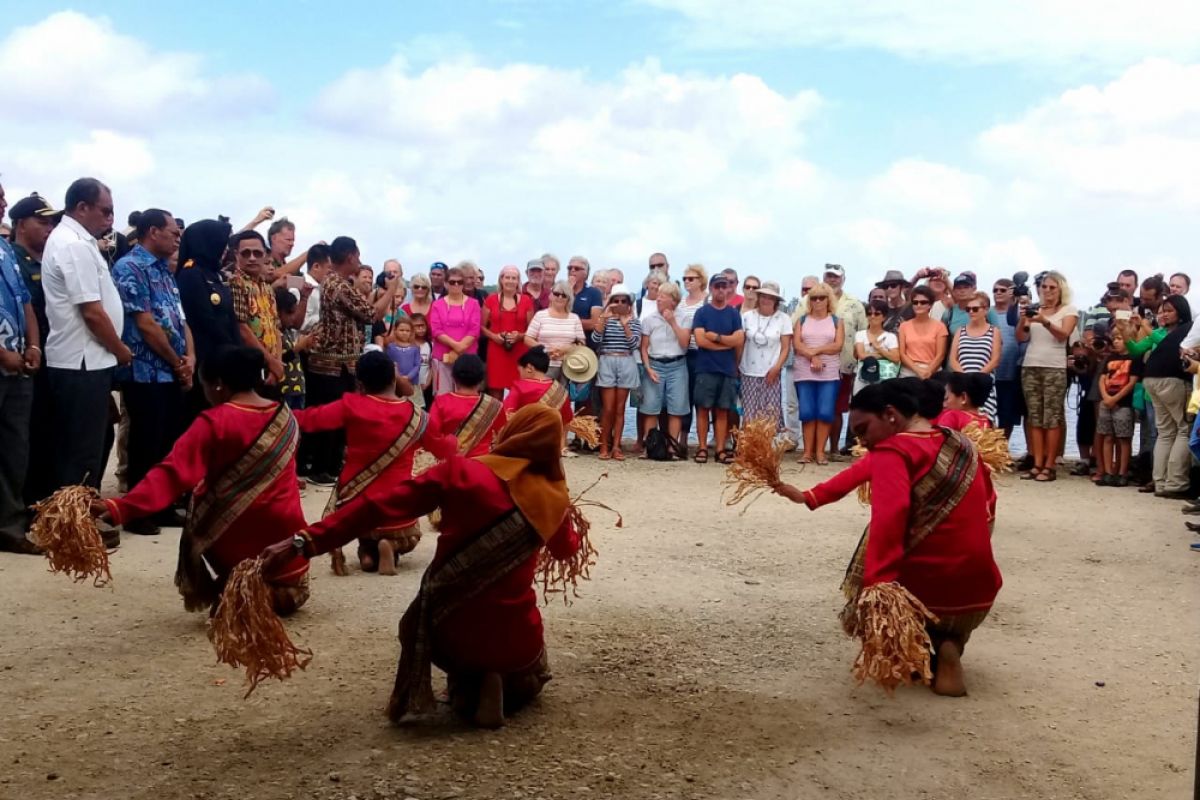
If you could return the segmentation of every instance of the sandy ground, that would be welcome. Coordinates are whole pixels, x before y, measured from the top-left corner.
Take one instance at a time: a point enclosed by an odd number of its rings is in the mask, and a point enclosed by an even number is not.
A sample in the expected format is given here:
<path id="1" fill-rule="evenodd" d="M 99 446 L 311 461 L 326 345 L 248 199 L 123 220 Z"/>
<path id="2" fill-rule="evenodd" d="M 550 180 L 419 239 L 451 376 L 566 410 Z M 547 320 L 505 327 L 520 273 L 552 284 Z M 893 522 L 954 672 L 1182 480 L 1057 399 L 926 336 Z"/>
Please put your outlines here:
<path id="1" fill-rule="evenodd" d="M 616 530 L 601 511 L 594 516 L 601 556 L 592 581 L 571 608 L 555 602 L 545 611 L 554 677 L 540 701 L 498 732 L 468 730 L 447 715 L 412 728 L 391 728 L 381 714 L 399 650 L 393 632 L 433 549 L 428 537 L 394 578 L 332 575 L 324 558 L 314 566 L 313 598 L 288 628 L 317 654 L 308 671 L 284 684 L 270 683 L 243 702 L 241 675 L 214 663 L 201 616 L 185 613 L 171 583 L 177 530 L 153 539 L 128 536 L 113 560 L 114 587 L 102 590 L 48 574 L 41 559 L 0 554 L 0 604 L 7 610 L 0 631 L 0 798 L 471 798 L 1064 798 L 1187 797 L 1197 721 L 1196 682 L 1200 555 L 1189 552 L 1178 503 L 1064 479 L 1048 487 L 1008 479 L 1002 486 L 995 545 L 1006 582 L 994 612 L 967 649 L 970 697 L 951 701 L 914 688 L 889 698 L 873 686 L 856 687 L 848 673 L 856 650 L 837 627 L 838 581 L 868 513 L 852 499 L 814 514 L 775 497 L 763 497 L 741 517 L 718 499 L 722 468 L 627 461 L 592 493 L 624 511 L 626 527 Z M 602 462 L 581 457 L 568 463 L 572 483 L 580 488 L 601 472 Z M 789 466 L 790 478 L 804 487 L 833 472 Z M 310 488 L 305 503 L 310 516 L 318 514 L 325 492 Z"/>

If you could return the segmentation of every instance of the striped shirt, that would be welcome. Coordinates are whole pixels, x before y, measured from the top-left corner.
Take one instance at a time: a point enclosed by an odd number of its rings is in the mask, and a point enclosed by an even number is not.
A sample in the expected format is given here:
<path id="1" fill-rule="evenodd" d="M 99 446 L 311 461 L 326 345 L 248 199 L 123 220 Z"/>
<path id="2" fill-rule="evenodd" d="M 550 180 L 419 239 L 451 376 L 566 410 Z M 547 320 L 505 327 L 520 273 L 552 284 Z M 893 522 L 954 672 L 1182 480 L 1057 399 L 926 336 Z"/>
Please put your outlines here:
<path id="1" fill-rule="evenodd" d="M 639 348 L 641 339 L 641 325 L 636 316 L 630 316 L 629 321 L 630 336 L 625 335 L 624 326 L 615 316 L 608 319 L 603 331 L 593 330 L 591 334 L 591 341 L 598 346 L 598 355 L 616 354 L 625 355 L 630 355 Z"/>
<path id="2" fill-rule="evenodd" d="M 549 310 L 541 310 L 535 313 L 526 331 L 526 335 L 548 349 L 568 347 L 578 341 L 585 341 L 586 337 L 579 316 L 570 312 L 566 318 L 558 318 L 551 316 Z M 550 366 L 561 366 L 561 360 L 552 358 Z"/>

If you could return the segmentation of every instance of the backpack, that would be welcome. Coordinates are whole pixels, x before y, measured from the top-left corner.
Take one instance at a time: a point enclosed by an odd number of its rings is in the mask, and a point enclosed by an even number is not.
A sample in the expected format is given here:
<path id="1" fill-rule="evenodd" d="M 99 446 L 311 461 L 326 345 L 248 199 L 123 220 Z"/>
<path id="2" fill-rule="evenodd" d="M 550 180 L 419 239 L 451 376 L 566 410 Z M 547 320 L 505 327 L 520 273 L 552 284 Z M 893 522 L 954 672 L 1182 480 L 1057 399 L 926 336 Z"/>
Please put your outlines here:
<path id="1" fill-rule="evenodd" d="M 667 461 L 671 460 L 671 452 L 668 445 L 667 436 L 658 428 L 654 428 L 647 432 L 644 438 L 644 445 L 646 457 L 651 460 L 656 461 Z"/>

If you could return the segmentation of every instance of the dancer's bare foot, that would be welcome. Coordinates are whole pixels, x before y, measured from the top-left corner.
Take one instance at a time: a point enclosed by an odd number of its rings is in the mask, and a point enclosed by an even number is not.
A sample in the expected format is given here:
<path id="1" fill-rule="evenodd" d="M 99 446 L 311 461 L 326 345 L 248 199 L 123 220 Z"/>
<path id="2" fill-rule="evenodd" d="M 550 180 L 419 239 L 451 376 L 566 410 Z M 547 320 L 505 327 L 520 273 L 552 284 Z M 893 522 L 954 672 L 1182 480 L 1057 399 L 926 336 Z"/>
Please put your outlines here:
<path id="1" fill-rule="evenodd" d="M 360 553 L 359 558 L 360 566 L 364 572 L 374 572 L 376 569 L 376 561 L 372 556 L 366 553 Z"/>
<path id="2" fill-rule="evenodd" d="M 503 679 L 499 674 L 494 672 L 485 674 L 480 685 L 479 700 L 474 719 L 476 726 L 492 729 L 503 727 L 505 722 L 503 711 Z"/>
<path id="3" fill-rule="evenodd" d="M 382 575 L 392 576 L 396 575 L 396 557 L 394 551 L 393 544 L 390 540 L 382 539 L 379 543 L 379 574 Z"/>
<path id="4" fill-rule="evenodd" d="M 966 696 L 967 692 L 961 660 L 961 652 L 957 643 L 950 641 L 943 641 L 937 649 L 937 670 L 935 674 L 932 689 L 935 694 L 952 697 Z"/>
<path id="5" fill-rule="evenodd" d="M 349 571 L 346 562 L 345 556 L 342 548 L 335 548 L 331 553 L 331 567 L 334 574 L 338 576 L 349 576 Z"/>

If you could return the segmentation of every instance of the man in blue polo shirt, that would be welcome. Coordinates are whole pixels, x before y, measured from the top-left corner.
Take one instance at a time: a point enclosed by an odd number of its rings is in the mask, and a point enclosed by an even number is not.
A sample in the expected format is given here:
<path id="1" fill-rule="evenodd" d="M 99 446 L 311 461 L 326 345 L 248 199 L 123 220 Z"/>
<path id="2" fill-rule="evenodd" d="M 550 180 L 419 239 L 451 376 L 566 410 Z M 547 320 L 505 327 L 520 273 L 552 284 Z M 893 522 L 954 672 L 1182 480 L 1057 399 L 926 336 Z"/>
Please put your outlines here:
<path id="1" fill-rule="evenodd" d="M 736 291 L 736 284 L 732 285 L 725 273 L 717 273 L 709 281 L 709 302 L 696 311 L 693 321 L 693 333 L 699 350 L 693 362 L 697 373 L 691 402 L 697 409 L 696 423 L 699 446 L 694 459 L 698 464 L 708 461 L 707 440 L 710 413 L 714 418 L 716 459 L 721 463 L 732 461 L 732 451 L 725 448 L 730 426 L 730 414 L 736 408 L 738 396 L 736 351 L 745 343 L 741 315 L 738 309 L 729 304 L 730 295 Z"/>
<path id="2" fill-rule="evenodd" d="M 960 274 L 953 280 L 952 293 L 954 303 L 944 315 L 943 320 L 949 330 L 952 339 L 959 329 L 965 326 L 969 321 L 969 314 L 965 309 L 978 292 L 976 276 L 973 272 L 966 271 Z M 999 318 L 993 309 L 989 307 L 987 313 L 987 321 L 992 325 L 999 325 Z"/>

